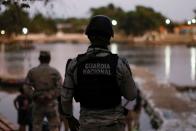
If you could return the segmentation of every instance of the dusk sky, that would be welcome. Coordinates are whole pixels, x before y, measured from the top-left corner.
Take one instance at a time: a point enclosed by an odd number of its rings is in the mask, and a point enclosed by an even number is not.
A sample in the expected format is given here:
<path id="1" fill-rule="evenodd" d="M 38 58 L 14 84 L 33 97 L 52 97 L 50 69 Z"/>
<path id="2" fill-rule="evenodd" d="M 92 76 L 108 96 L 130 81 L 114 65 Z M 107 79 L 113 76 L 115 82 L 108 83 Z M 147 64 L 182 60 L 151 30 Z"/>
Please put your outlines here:
<path id="1" fill-rule="evenodd" d="M 136 5 L 143 5 L 145 6 L 154 8 L 155 11 L 161 12 L 161 13 L 175 21 L 182 21 L 192 19 L 194 16 L 193 10 L 196 9 L 196 0 L 50 0 L 54 3 L 55 3 L 53 8 L 52 11 L 49 11 L 49 14 L 55 17 L 65 17 L 63 18 L 70 17 L 88 17 L 90 14 L 89 9 L 93 7 L 97 7 L 109 5 L 107 4 L 112 3 L 116 6 L 120 7 L 126 11 L 133 10 L 135 9 Z M 46 9 L 43 9 L 42 3 L 36 0 L 35 5 L 37 5 L 33 7 L 30 9 L 32 13 L 36 10 L 38 10 L 46 13 Z M 50 4 L 47 6 L 50 7 Z"/>

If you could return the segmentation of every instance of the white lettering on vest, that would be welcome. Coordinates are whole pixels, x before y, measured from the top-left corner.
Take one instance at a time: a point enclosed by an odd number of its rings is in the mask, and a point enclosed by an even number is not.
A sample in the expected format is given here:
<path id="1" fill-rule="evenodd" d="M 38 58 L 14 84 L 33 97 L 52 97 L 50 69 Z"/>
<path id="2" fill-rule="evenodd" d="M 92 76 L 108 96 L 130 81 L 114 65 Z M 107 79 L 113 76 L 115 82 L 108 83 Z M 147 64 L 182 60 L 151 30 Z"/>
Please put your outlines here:
<path id="1" fill-rule="evenodd" d="M 111 69 L 109 64 L 101 63 L 87 63 L 86 65 L 85 63 L 85 68 L 83 70 L 83 74 L 90 75 L 111 75 Z"/>

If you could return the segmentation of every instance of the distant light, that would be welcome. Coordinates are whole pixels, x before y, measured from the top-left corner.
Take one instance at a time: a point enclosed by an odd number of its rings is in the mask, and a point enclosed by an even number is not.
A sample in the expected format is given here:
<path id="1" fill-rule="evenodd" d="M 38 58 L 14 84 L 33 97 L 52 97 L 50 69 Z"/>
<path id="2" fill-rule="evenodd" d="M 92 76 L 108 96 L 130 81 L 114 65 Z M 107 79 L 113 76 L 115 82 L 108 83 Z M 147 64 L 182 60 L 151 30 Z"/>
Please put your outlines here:
<path id="1" fill-rule="evenodd" d="M 110 49 L 112 53 L 117 54 L 118 54 L 118 45 L 116 43 L 112 43 L 110 46 Z"/>
<path id="2" fill-rule="evenodd" d="M 116 20 L 112 20 L 112 25 L 115 26 L 117 25 L 117 21 Z"/>
<path id="3" fill-rule="evenodd" d="M 22 28 L 22 32 L 24 35 L 28 34 L 28 29 L 25 27 Z"/>
<path id="4" fill-rule="evenodd" d="M 186 22 L 188 23 L 186 24 L 191 25 L 192 22 L 190 20 Z"/>
<path id="5" fill-rule="evenodd" d="M 191 79 L 194 81 L 196 77 L 196 48 L 192 48 L 190 49 L 191 59 Z"/>
<path id="6" fill-rule="evenodd" d="M 171 47 L 170 46 L 166 46 L 165 49 L 165 71 L 166 79 L 169 79 L 171 71 Z"/>
<path id="7" fill-rule="evenodd" d="M 194 17 L 192 20 L 193 25 L 194 24 L 196 23 L 196 19 Z"/>
<path id="8" fill-rule="evenodd" d="M 168 26 L 171 22 L 171 20 L 170 19 L 166 19 L 165 22 Z"/>
<path id="9" fill-rule="evenodd" d="M 1 35 L 5 35 L 5 30 L 1 30 Z"/>

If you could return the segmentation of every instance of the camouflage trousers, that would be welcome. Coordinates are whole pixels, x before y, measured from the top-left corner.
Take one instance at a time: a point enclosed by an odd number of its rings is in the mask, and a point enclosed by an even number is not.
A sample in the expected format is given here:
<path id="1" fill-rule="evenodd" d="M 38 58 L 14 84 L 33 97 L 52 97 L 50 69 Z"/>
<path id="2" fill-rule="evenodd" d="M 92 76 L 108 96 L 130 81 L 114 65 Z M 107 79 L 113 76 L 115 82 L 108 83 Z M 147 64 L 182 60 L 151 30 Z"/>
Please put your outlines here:
<path id="1" fill-rule="evenodd" d="M 45 117 L 46 117 L 48 121 L 49 129 L 51 131 L 59 131 L 60 127 L 60 119 L 58 111 L 58 106 L 55 104 L 45 106 L 38 104 L 34 104 L 33 107 L 33 131 L 42 131 L 43 125 L 43 121 Z"/>
<path id="2" fill-rule="evenodd" d="M 81 124 L 80 129 L 79 131 L 125 131 L 125 125 L 122 123 L 116 123 L 114 124 L 102 126 L 87 126 L 89 125 L 82 126 Z"/>

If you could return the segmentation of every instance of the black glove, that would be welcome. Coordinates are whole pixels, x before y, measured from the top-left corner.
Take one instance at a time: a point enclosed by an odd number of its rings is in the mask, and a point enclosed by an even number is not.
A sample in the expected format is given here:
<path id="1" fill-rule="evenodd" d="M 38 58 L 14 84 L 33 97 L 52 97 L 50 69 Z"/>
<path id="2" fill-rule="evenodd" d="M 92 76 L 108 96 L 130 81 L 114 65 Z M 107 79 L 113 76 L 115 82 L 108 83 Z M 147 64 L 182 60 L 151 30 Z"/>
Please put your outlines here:
<path id="1" fill-rule="evenodd" d="M 66 117 L 68 121 L 69 127 L 71 131 L 79 131 L 79 127 L 80 125 L 78 120 L 72 115 L 70 116 L 66 116 Z"/>

